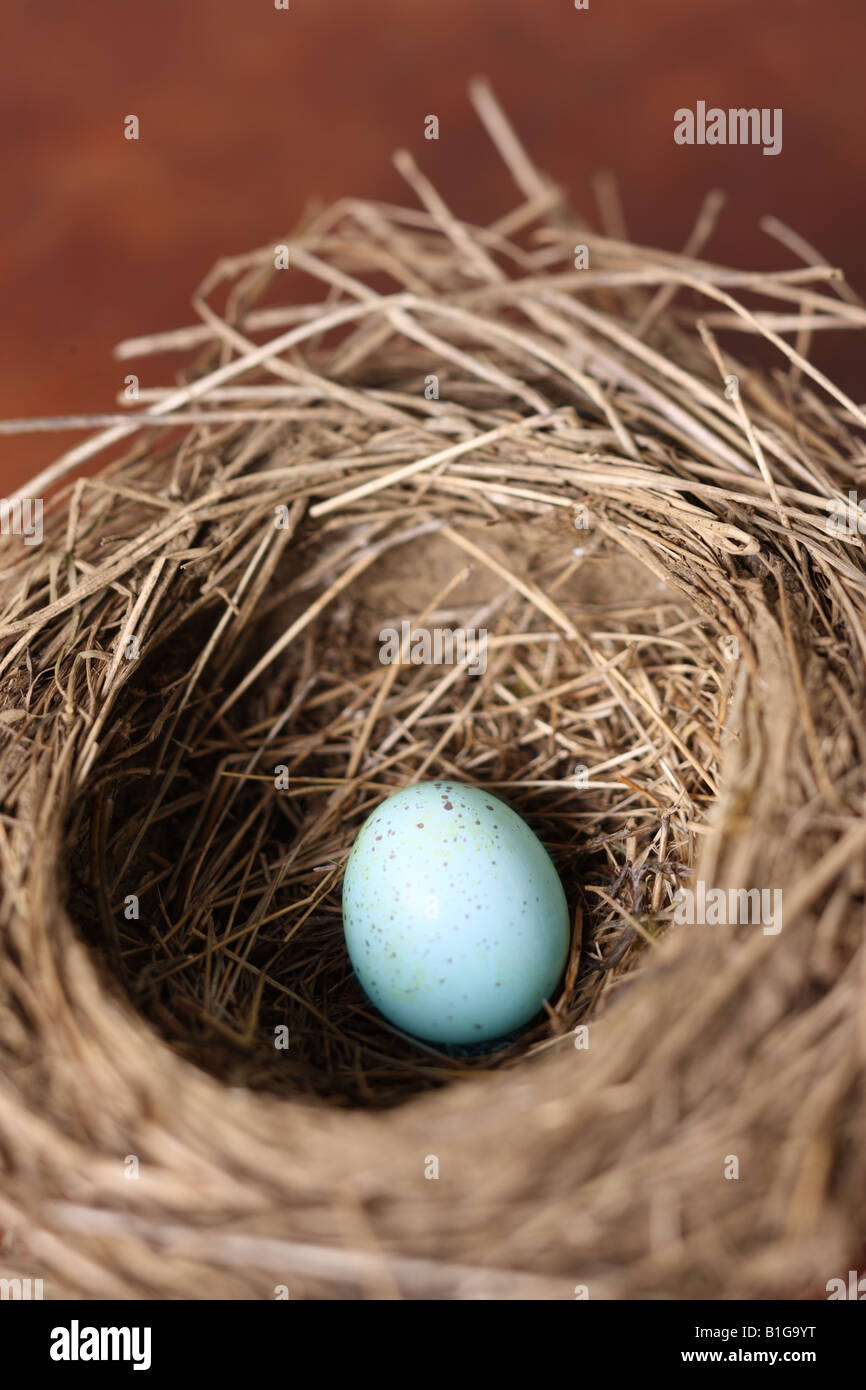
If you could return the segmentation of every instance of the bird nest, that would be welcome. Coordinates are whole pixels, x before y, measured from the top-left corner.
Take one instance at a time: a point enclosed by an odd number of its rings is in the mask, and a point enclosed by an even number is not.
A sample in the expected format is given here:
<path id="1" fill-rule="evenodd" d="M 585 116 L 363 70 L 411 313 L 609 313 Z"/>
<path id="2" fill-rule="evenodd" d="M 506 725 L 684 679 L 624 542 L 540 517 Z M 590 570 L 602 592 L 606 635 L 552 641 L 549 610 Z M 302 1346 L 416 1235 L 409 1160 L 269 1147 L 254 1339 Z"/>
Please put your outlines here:
<path id="1" fill-rule="evenodd" d="M 485 228 L 458 221 L 406 154 L 398 159 L 419 209 L 350 200 L 313 212 L 286 242 L 219 264 L 194 297 L 197 325 L 121 346 L 124 359 L 186 354 L 174 388 L 126 391 L 144 406 L 70 452 L 25 491 L 46 495 L 42 545 L 4 540 L 0 642 L 0 1056 L 0 1213 L 8 1267 L 43 1275 L 53 1296 L 158 1297 L 483 1297 L 755 1297 L 813 1292 L 849 1266 L 866 1200 L 864 1097 L 864 555 L 856 488 L 864 466 L 863 411 L 809 361 L 810 336 L 824 325 L 863 329 L 866 314 L 837 272 L 820 263 L 750 274 L 699 259 L 720 207 L 711 197 L 683 255 L 645 249 L 581 223 L 528 161 L 487 90 L 476 103 L 522 191 L 518 207 Z M 370 1008 L 348 965 L 341 924 L 341 872 L 368 812 L 397 787 L 442 776 L 487 787 L 519 809 L 554 857 L 574 921 L 562 987 L 521 1038 L 479 1054 L 440 1049 L 400 1034 Z M 771 346 L 770 365 L 740 362 L 726 342 Z M 94 476 L 69 476 L 107 448 L 113 460 Z"/>

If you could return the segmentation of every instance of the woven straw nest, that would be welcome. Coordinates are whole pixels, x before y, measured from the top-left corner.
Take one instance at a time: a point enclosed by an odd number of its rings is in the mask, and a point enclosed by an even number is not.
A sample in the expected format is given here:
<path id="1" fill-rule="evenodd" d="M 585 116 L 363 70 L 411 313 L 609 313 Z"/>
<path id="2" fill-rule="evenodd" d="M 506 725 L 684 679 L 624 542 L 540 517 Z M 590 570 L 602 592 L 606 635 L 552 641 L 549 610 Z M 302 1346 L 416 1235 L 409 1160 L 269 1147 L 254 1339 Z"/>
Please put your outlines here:
<path id="1" fill-rule="evenodd" d="M 150 353 L 185 352 L 180 383 L 66 457 L 26 492 L 54 483 L 41 546 L 4 541 L 0 667 L 2 935 L 0 957 L 0 1224 L 6 1233 L 5 1268 L 44 1276 L 48 1295 L 135 1297 L 495 1297 L 747 1297 L 810 1293 L 849 1268 L 866 1202 L 864 1095 L 864 555 L 856 517 L 837 524 L 864 468 L 863 412 L 809 362 L 810 333 L 835 323 L 862 330 L 866 315 L 837 273 L 820 264 L 750 275 L 698 259 L 720 207 L 710 198 L 683 256 L 647 250 L 580 224 L 530 165 L 485 88 L 476 89 L 478 108 L 522 188 L 520 206 L 484 230 L 457 221 L 407 157 L 400 160 L 421 210 L 350 201 L 312 214 L 288 242 L 290 271 L 274 270 L 274 247 L 220 265 L 194 299 L 199 325 L 124 346 L 146 385 Z M 342 949 L 340 886 L 345 856 L 364 817 L 391 789 L 445 775 L 488 786 L 520 808 L 554 855 L 574 913 L 574 943 L 562 990 L 521 1040 L 484 1056 L 449 1056 L 397 1034 L 367 1008 Z M 379 630 L 402 623 L 488 631 L 487 668 L 379 661 Z M 783 927 L 676 923 L 677 888 L 699 880 L 713 888 L 782 891 Z M 117 443 L 114 460 L 94 477 L 68 479 L 83 459 Z M 765 340 L 770 365 L 747 367 L 733 352 Z M 575 245 L 589 246 L 589 268 L 574 269 Z"/>

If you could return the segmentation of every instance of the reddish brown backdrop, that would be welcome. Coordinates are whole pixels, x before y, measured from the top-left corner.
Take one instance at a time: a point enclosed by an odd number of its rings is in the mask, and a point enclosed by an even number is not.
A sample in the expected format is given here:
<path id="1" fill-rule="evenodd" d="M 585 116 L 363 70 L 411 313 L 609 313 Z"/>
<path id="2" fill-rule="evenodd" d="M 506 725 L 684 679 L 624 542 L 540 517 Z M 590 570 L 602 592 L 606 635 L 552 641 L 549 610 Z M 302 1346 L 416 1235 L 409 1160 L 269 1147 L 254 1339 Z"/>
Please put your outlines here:
<path id="1" fill-rule="evenodd" d="M 731 197 L 712 257 L 755 266 L 793 263 L 756 225 L 769 210 L 795 227 L 866 290 L 866 187 L 863 156 L 866 11 L 862 0 L 591 0 L 588 11 L 576 11 L 572 0 L 292 0 L 289 12 L 275 10 L 273 0 L 154 0 L 138 5 L 99 0 L 72 7 L 6 0 L 3 22 L 0 173 L 2 177 L 0 417 L 112 409 L 124 370 L 109 354 L 120 337 L 189 322 L 188 293 L 218 256 L 270 242 L 290 229 L 309 194 L 409 197 L 389 160 L 393 148 L 408 145 L 454 207 L 468 217 L 489 219 L 509 205 L 514 193 L 466 98 L 466 80 L 480 71 L 488 76 L 538 162 L 588 208 L 593 172 L 611 168 L 620 180 L 630 233 L 638 239 L 678 248 L 708 187 L 723 186 Z M 702 99 L 717 104 L 784 108 L 784 152 L 772 159 L 756 148 L 681 148 L 673 143 L 673 111 Z M 81 435 L 0 438 L 0 489 L 20 483 Z M 823 344 L 821 360 L 860 400 L 866 395 L 854 340 L 840 334 Z M 138 143 L 123 139 L 123 117 L 134 112 L 142 123 Z M 422 139 L 428 112 L 442 121 L 439 144 Z"/>

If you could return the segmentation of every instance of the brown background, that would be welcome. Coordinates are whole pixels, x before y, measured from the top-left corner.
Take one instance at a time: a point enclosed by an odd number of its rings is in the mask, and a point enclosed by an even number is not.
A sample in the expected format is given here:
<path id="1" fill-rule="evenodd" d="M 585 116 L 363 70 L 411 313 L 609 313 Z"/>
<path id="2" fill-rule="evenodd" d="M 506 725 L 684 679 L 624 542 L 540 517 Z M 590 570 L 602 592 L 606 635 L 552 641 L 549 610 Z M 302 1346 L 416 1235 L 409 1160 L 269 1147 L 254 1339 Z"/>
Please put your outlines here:
<path id="1" fill-rule="evenodd" d="M 188 295 L 217 257 L 271 242 L 289 231 L 309 195 L 411 198 L 389 160 L 394 147 L 408 146 L 451 204 L 466 217 L 488 220 L 512 204 L 514 192 L 465 95 L 469 76 L 486 73 L 537 162 L 568 188 L 576 205 L 590 211 L 591 175 L 603 168 L 617 172 L 632 237 L 672 248 L 682 245 L 706 189 L 721 185 L 731 197 L 711 256 L 754 267 L 793 263 L 793 257 L 758 230 L 757 219 L 770 211 L 795 227 L 866 291 L 864 142 L 866 6 L 859 0 L 590 0 L 589 11 L 575 11 L 572 0 L 292 0 L 289 12 L 275 11 L 272 0 L 94 0 L 74 6 L 5 0 L 2 42 L 0 280 L 0 417 L 111 410 L 125 370 L 109 353 L 120 338 L 191 322 Z M 702 100 L 716 104 L 784 108 L 784 152 L 770 159 L 759 148 L 679 147 L 673 143 L 673 110 Z M 0 438 L 0 489 L 19 484 L 82 434 Z M 849 335 L 824 339 L 819 358 L 859 400 L 866 399 L 862 347 Z M 442 121 L 439 144 L 423 140 L 423 120 L 431 112 Z M 123 117 L 132 112 L 142 121 L 139 143 L 123 139 Z M 142 364 L 142 385 L 159 383 Z"/>

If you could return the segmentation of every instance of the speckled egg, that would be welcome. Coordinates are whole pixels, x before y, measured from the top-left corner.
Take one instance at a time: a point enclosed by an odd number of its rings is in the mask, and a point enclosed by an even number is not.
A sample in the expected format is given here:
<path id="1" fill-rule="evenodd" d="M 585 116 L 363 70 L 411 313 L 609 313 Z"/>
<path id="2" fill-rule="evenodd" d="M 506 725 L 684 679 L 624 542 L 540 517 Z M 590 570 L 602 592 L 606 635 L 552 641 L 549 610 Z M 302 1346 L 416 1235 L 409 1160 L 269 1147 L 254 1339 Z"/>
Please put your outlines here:
<path id="1" fill-rule="evenodd" d="M 348 952 L 359 982 L 374 1005 L 397 1027 L 426 1041 L 464 1045 L 498 1039 L 528 1023 L 552 995 L 563 973 L 569 946 L 569 914 L 561 881 L 543 845 L 517 812 L 486 790 L 454 782 L 439 781 L 407 787 L 388 797 L 365 821 L 348 858 L 343 885 L 343 919 Z"/>

